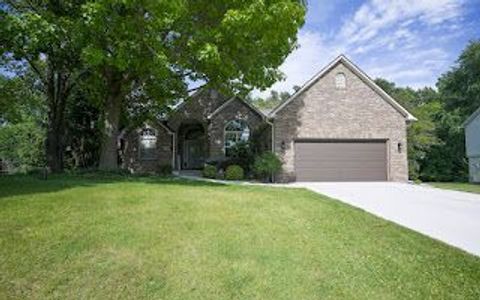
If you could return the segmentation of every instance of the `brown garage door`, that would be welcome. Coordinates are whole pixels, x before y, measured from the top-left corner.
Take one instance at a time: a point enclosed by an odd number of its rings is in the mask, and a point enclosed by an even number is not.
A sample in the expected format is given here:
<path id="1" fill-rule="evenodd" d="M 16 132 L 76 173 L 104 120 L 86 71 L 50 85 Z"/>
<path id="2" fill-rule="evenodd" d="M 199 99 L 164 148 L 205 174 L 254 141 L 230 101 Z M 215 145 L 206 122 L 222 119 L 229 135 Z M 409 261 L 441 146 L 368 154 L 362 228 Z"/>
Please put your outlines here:
<path id="1" fill-rule="evenodd" d="M 315 142 L 309 141 L 295 142 L 295 169 L 297 177 L 297 181 L 383 181 L 387 180 L 386 161 L 386 141 L 319 141 Z"/>

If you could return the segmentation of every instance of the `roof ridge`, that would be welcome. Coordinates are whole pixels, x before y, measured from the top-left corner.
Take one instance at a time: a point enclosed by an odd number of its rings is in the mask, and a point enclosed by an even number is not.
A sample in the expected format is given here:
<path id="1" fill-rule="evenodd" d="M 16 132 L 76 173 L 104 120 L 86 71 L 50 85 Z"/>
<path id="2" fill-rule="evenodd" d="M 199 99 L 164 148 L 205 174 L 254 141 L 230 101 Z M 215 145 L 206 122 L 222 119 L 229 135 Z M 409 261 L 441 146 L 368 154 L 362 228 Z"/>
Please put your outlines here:
<path id="1" fill-rule="evenodd" d="M 347 68 L 348 68 L 368 85 L 380 96 L 391 105 L 409 121 L 416 121 L 417 119 L 401 105 L 396 101 L 387 93 L 380 87 L 362 70 L 354 63 L 350 60 L 344 54 L 340 54 L 333 60 L 318 72 L 312 77 L 297 91 L 290 97 L 286 100 L 281 103 L 270 112 L 269 117 L 273 118 L 277 112 L 284 108 L 285 106 L 309 88 L 317 81 L 330 71 L 333 67 L 337 65 L 338 63 L 343 62 Z"/>

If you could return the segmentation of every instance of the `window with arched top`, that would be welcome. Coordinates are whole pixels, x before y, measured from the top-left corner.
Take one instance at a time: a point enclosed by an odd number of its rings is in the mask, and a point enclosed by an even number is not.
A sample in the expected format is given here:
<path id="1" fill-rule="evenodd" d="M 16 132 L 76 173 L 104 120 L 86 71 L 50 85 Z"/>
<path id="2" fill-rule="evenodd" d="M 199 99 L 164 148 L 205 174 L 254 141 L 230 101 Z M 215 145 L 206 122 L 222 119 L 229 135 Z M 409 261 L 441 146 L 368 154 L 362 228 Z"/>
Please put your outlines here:
<path id="1" fill-rule="evenodd" d="M 345 89 L 346 87 L 346 77 L 344 73 L 337 73 L 335 79 L 335 85 L 337 89 Z"/>
<path id="2" fill-rule="evenodd" d="M 157 139 L 157 134 L 156 132 L 153 128 L 147 127 L 141 130 L 139 138 L 139 155 L 140 159 L 145 160 L 151 160 L 156 159 Z"/>
<path id="3" fill-rule="evenodd" d="M 225 142 L 224 144 L 225 154 L 227 157 L 231 156 L 231 150 L 237 143 L 241 142 L 245 142 L 249 140 L 250 136 L 250 130 L 246 121 L 242 120 L 233 120 L 228 122 L 225 128 Z"/>

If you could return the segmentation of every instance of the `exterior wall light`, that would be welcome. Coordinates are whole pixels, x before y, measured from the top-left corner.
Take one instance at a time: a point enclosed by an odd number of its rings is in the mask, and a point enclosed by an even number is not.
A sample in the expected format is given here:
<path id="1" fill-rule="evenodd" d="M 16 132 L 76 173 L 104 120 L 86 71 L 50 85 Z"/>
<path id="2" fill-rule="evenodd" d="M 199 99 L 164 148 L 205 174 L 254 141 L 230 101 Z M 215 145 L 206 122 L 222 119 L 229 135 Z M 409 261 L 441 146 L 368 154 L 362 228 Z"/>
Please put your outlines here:
<path id="1" fill-rule="evenodd" d="M 281 145 L 281 150 L 284 151 L 285 151 L 286 147 L 286 144 L 284 140 L 282 140 Z"/>
<path id="2" fill-rule="evenodd" d="M 402 150 L 403 146 L 401 142 L 399 142 L 397 146 L 398 150 L 398 153 L 402 153 Z"/>

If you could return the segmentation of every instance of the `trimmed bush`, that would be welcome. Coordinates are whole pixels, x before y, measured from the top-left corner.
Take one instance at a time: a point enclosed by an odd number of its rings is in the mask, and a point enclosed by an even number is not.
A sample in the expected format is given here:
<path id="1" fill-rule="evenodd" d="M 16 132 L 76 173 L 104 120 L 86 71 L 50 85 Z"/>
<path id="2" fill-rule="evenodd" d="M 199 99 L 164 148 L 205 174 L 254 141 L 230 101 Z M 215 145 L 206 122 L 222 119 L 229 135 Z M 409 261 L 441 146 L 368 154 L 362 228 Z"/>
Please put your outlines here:
<path id="1" fill-rule="evenodd" d="M 215 166 L 206 164 L 202 172 L 203 177 L 208 178 L 215 179 L 217 174 L 217 170 Z"/>
<path id="2" fill-rule="evenodd" d="M 242 167 L 238 165 L 231 165 L 226 168 L 225 178 L 228 180 L 240 180 L 244 179 L 244 171 Z"/>
<path id="3" fill-rule="evenodd" d="M 257 177 L 262 180 L 267 181 L 274 179 L 271 177 L 278 173 L 281 169 L 282 165 L 281 161 L 275 153 L 270 152 L 266 152 L 256 157 L 254 164 L 254 171 Z"/>

